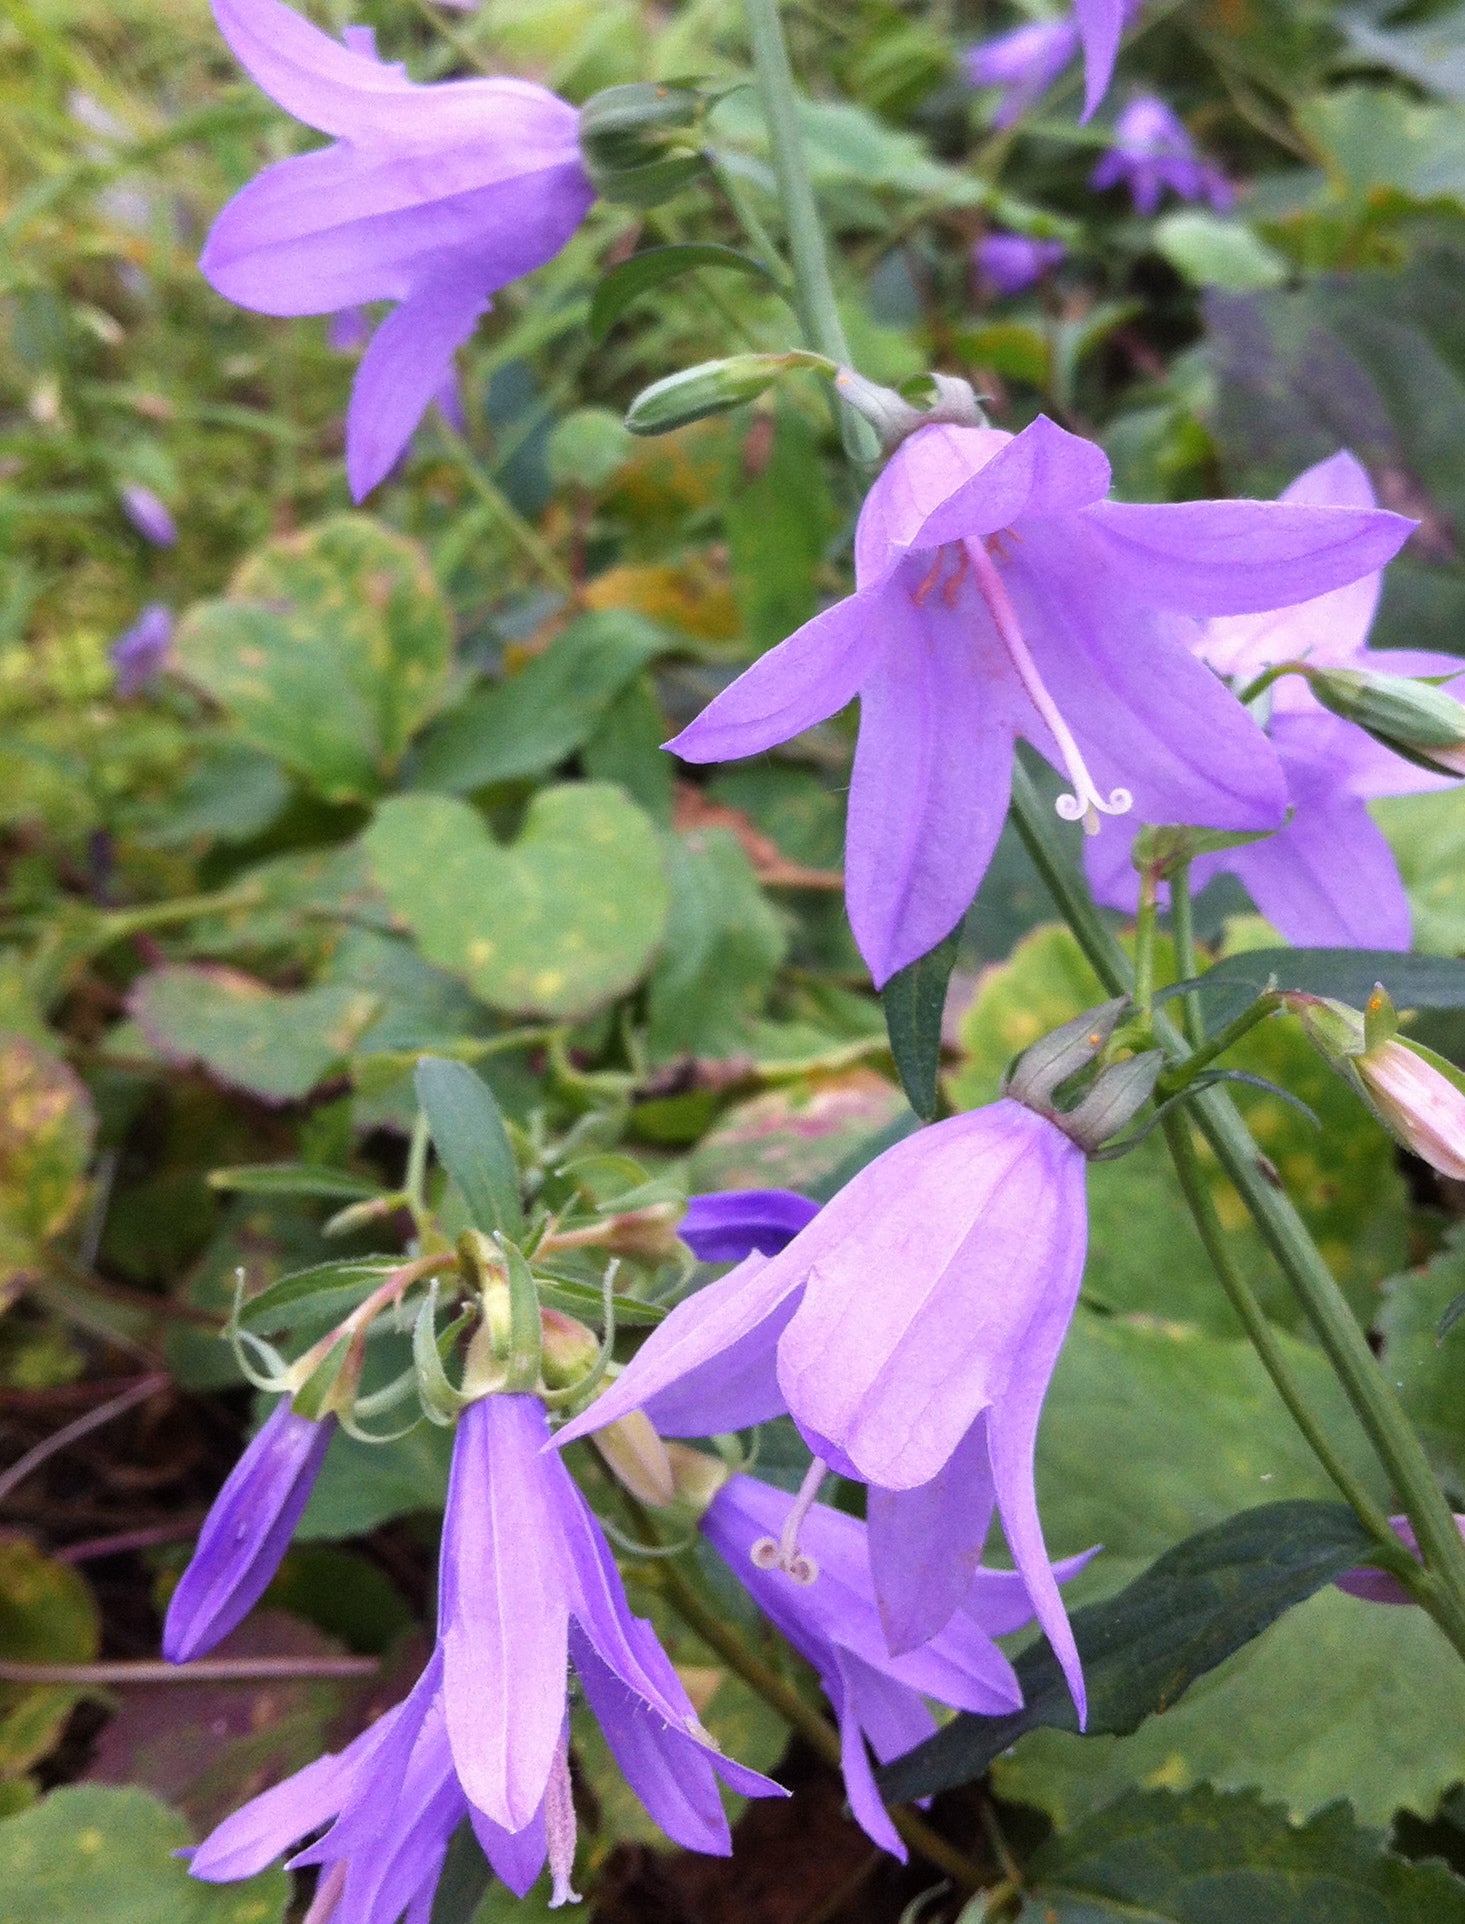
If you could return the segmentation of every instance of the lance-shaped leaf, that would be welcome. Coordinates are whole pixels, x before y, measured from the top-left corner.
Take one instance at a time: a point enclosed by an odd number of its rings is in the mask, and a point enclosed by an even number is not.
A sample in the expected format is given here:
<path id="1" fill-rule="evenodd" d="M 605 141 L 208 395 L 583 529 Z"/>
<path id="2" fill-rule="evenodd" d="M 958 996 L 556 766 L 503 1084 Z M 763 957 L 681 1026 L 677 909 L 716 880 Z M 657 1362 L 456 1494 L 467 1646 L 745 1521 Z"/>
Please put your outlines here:
<path id="1" fill-rule="evenodd" d="M 592 338 L 598 342 L 605 338 L 627 307 L 637 298 L 672 279 L 700 269 L 713 268 L 732 270 L 776 285 L 775 278 L 765 263 L 725 246 L 708 243 L 663 246 L 644 250 L 615 265 L 601 280 L 593 297 L 588 325 Z"/>
<path id="2" fill-rule="evenodd" d="M 498 1230 L 507 1236 L 518 1236 L 523 1226 L 516 1162 L 499 1108 L 488 1086 L 466 1063 L 428 1056 L 418 1063 L 414 1084 L 439 1158 L 463 1196 L 475 1225 L 489 1234 Z"/>
<path id="3" fill-rule="evenodd" d="M 943 1016 L 947 991 L 961 941 L 960 925 L 931 950 L 890 977 L 880 994 L 894 1059 L 905 1094 L 916 1114 L 929 1123 L 937 1111 Z"/>

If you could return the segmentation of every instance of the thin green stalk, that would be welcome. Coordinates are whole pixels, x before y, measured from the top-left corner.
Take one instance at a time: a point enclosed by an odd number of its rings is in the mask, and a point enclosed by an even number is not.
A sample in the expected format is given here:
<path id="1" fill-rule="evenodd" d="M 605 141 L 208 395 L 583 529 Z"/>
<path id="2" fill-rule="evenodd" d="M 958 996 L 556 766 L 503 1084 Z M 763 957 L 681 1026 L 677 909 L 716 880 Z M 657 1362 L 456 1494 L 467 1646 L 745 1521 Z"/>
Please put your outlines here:
<path id="1" fill-rule="evenodd" d="M 1163 1074 L 1157 1087 L 1162 1098 L 1178 1093 L 1194 1081 L 1200 1072 L 1225 1053 L 1255 1027 L 1275 1014 L 1282 1005 L 1281 995 L 1266 993 L 1258 997 L 1240 1014 L 1208 1040 L 1191 1049 L 1184 1061 Z"/>
<path id="2" fill-rule="evenodd" d="M 1194 978 L 1197 972 L 1189 862 L 1179 868 L 1170 880 L 1172 933 L 1175 950 L 1177 979 L 1185 982 Z M 1205 1036 L 1199 993 L 1193 989 L 1182 993 L 1181 1022 L 1188 1043 L 1198 1047 Z"/>
<path id="3" fill-rule="evenodd" d="M 1151 872 L 1141 873 L 1136 933 L 1134 1005 L 1140 1016 L 1147 1020 L 1151 1014 L 1154 1000 L 1157 909 L 1157 880 Z"/>
<path id="4" fill-rule="evenodd" d="M 571 600 L 577 588 L 572 577 L 544 538 L 514 507 L 499 487 L 484 474 L 467 442 L 440 417 L 436 424 L 440 438 L 451 453 L 472 488 L 497 517 L 513 541 L 550 584 Z"/>

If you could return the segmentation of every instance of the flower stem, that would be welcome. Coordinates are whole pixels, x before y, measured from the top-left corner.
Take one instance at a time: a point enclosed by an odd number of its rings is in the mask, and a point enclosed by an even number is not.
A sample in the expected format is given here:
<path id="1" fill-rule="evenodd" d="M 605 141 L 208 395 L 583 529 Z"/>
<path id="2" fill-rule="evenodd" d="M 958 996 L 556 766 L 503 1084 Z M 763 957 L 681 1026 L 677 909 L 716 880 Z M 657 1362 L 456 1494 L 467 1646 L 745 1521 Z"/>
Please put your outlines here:
<path id="1" fill-rule="evenodd" d="M 1178 867 L 1170 882 L 1172 933 L 1175 951 L 1177 981 L 1191 981 L 1197 973 L 1189 862 Z M 1199 993 L 1191 988 L 1183 993 L 1181 1023 L 1187 1040 L 1195 1047 L 1202 1043 L 1204 1031 Z"/>

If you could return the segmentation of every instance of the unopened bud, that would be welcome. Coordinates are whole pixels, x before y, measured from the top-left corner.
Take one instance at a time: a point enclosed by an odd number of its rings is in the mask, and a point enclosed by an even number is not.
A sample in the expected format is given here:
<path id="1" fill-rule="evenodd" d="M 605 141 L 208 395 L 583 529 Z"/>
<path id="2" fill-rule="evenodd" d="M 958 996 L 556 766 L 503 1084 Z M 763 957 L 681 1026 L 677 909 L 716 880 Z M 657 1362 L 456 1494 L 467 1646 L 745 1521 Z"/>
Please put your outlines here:
<path id="1" fill-rule="evenodd" d="M 1054 1090 L 1090 1064 L 1108 1041 L 1129 1006 L 1129 999 L 1122 996 L 1088 1011 L 1033 1043 L 1021 1056 L 1007 1080 L 1006 1093 L 1027 1106 L 1046 1113 Z"/>
<path id="2" fill-rule="evenodd" d="M 1333 1000 L 1294 993 L 1284 998 L 1317 1048 L 1352 1085 L 1384 1127 L 1407 1149 L 1448 1177 L 1465 1181 L 1465 1076 L 1454 1065 L 1419 1042 L 1397 1035 L 1394 1007 L 1381 986 L 1371 995 L 1365 1014 Z"/>
<path id="3" fill-rule="evenodd" d="M 543 1381 L 549 1389 L 569 1388 L 587 1375 L 599 1358 L 600 1344 L 594 1332 L 578 1320 L 553 1309 L 545 1308 L 541 1310 L 541 1356 Z"/>
<path id="4" fill-rule="evenodd" d="M 624 1213 L 613 1218 L 597 1245 L 612 1254 L 646 1262 L 658 1262 L 668 1260 L 676 1255 L 679 1247 L 678 1224 L 681 1212 L 678 1205 L 667 1202 Z"/>
<path id="5" fill-rule="evenodd" d="M 1406 760 L 1444 775 L 1465 776 L 1465 705 L 1432 682 L 1370 671 L 1339 669 L 1306 669 L 1306 679 L 1316 699 L 1333 713 L 1354 723 Z"/>
<path id="6" fill-rule="evenodd" d="M 699 1519 L 733 1473 L 731 1466 L 720 1458 L 681 1442 L 671 1441 L 663 1445 L 671 1470 L 677 1503 Z"/>
<path id="7" fill-rule="evenodd" d="M 653 83 L 634 83 L 608 88 L 592 96 L 579 111 L 579 142 L 585 167 L 602 199 L 647 208 L 672 197 L 702 172 L 702 125 L 708 105 L 706 96 L 693 88 Z"/>
<path id="8" fill-rule="evenodd" d="M 748 353 L 697 364 L 654 382 L 636 396 L 626 414 L 625 425 L 633 434 L 658 435 L 754 400 L 788 373 L 808 369 L 832 378 L 836 371 L 835 363 L 825 357 L 802 349 L 777 353 Z"/>
<path id="9" fill-rule="evenodd" d="M 647 1505 L 660 1509 L 675 1503 L 677 1492 L 667 1449 L 643 1411 L 633 1411 L 592 1435 L 592 1440 L 608 1467 L 630 1493 Z"/>

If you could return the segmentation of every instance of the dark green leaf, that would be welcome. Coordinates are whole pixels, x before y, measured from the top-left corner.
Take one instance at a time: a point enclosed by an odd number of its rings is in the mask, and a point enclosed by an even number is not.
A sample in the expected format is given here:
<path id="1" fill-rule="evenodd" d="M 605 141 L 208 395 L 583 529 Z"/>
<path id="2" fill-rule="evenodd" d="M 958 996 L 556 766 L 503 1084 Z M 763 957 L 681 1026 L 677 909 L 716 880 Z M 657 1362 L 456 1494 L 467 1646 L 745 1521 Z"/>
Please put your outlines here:
<path id="1" fill-rule="evenodd" d="M 1325 996 L 1362 1008 L 1377 983 L 1382 982 L 1400 1009 L 1465 1009 L 1465 962 L 1454 958 L 1402 954 L 1393 951 L 1323 948 L 1269 948 L 1242 952 L 1218 962 L 1200 980 L 1207 1018 L 1216 1027 L 1241 1011 L 1274 977 L 1277 987 Z"/>
<path id="2" fill-rule="evenodd" d="M 493 1880 L 492 1872 L 468 1820 L 464 1819 L 451 1839 L 431 1907 L 430 1924 L 472 1924 L 479 1905 Z"/>
<path id="3" fill-rule="evenodd" d="M 285 1330 L 307 1323 L 313 1324 L 346 1314 L 400 1265 L 395 1258 L 377 1257 L 362 1259 L 346 1259 L 320 1264 L 279 1279 L 243 1306 L 238 1321 L 243 1328 L 262 1333 Z"/>
<path id="4" fill-rule="evenodd" d="M 1301 1499 L 1248 1509 L 1174 1546 L 1116 1596 L 1073 1613 L 1072 1626 L 1088 1686 L 1088 1733 L 1125 1734 L 1176 1702 L 1188 1687 L 1289 1610 L 1367 1556 L 1373 1542 L 1351 1511 L 1341 1505 Z M 1004 1718 L 963 1715 L 881 1774 L 886 1797 L 904 1802 L 977 1777 L 1023 1733 L 1044 1726 L 1074 1731 L 1078 1724 L 1065 1679 L 1046 1640 L 1027 1646 L 1016 1662 L 1025 1707 Z"/>
<path id="5" fill-rule="evenodd" d="M 671 279 L 702 268 L 724 268 L 773 282 L 773 275 L 763 262 L 722 245 L 700 243 L 671 245 L 644 250 L 613 267 L 600 282 L 593 297 L 588 324 L 592 339 L 602 341 L 629 305 L 641 295 Z"/>
<path id="6" fill-rule="evenodd" d="M 535 1272 L 542 1302 L 598 1326 L 603 1322 L 604 1307 L 602 1290 L 579 1278 L 557 1274 L 552 1264 L 544 1267 L 536 1265 Z M 618 1327 L 649 1326 L 661 1322 L 667 1313 L 664 1307 L 617 1294 L 615 1301 L 615 1319 Z"/>
<path id="7" fill-rule="evenodd" d="M 960 924 L 942 942 L 892 977 L 880 993 L 895 1064 L 907 1097 L 914 1111 L 925 1122 L 933 1120 L 937 1109 L 943 1019 L 947 990 L 961 944 Z"/>
<path id="8" fill-rule="evenodd" d="M 283 1163 L 242 1165 L 211 1170 L 208 1177 L 210 1188 L 253 1196 L 304 1196 L 343 1201 L 368 1200 L 386 1193 L 379 1185 L 344 1171 L 304 1164 Z"/>
<path id="9" fill-rule="evenodd" d="M 511 1239 L 522 1233 L 523 1219 L 514 1154 L 496 1101 L 484 1080 L 463 1062 L 426 1056 L 418 1063 L 414 1083 L 439 1158 L 461 1193 L 474 1223 L 485 1232 L 499 1231 Z"/>

